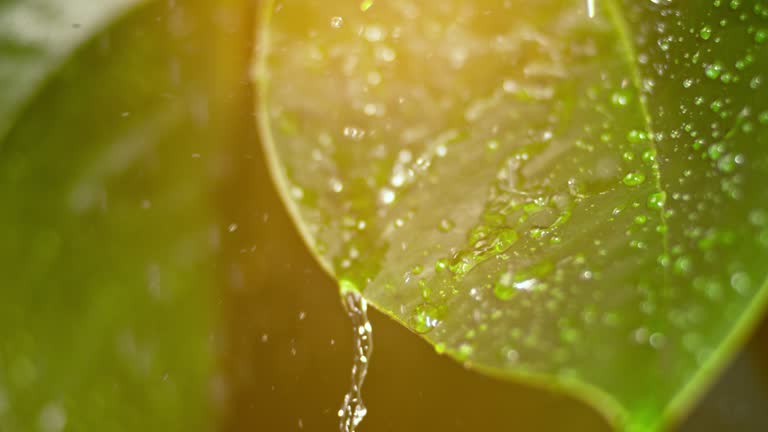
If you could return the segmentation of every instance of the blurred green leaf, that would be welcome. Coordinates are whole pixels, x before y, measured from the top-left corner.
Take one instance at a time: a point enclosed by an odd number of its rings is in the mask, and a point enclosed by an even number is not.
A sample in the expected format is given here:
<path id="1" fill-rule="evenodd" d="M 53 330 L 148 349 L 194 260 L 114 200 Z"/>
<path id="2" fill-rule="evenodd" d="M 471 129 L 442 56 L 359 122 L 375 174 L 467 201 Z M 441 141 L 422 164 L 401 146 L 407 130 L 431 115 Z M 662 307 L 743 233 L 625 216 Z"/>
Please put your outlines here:
<path id="1" fill-rule="evenodd" d="M 34 95 L 61 65 L 73 51 L 116 18 L 145 0 L 113 0 L 101 1 L 96 4 L 88 0 L 68 0 L 64 2 L 52 0 L 9 0 L 0 5 L 0 51 L 2 58 L 0 65 L 0 138 L 4 138 L 19 114 L 31 101 Z"/>
<path id="2" fill-rule="evenodd" d="M 214 151 L 225 115 L 214 102 L 217 76 L 227 50 L 215 50 L 219 30 L 210 19 L 232 2 L 159 2 L 128 13 L 137 1 L 5 1 L 0 8 L 0 197 L 0 268 L 0 431 L 190 431 L 211 429 L 210 391 L 213 260 L 222 228 L 216 223 L 213 188 L 216 178 Z M 120 16 L 121 20 L 107 31 L 101 32 Z"/>
<path id="3" fill-rule="evenodd" d="M 678 421 L 743 340 L 765 307 L 768 251 L 768 190 L 762 186 L 768 173 L 768 99 L 764 88 L 768 64 L 768 4 L 763 2 L 598 0 L 591 20 L 583 0 L 522 1 L 398 0 L 366 2 L 306 0 L 266 2 L 256 74 L 260 89 L 261 128 L 274 177 L 300 230 L 324 267 L 339 280 L 342 289 L 359 289 L 372 304 L 432 342 L 437 350 L 489 375 L 523 380 L 559 389 L 590 402 L 619 428 L 634 431 L 655 430 Z"/>

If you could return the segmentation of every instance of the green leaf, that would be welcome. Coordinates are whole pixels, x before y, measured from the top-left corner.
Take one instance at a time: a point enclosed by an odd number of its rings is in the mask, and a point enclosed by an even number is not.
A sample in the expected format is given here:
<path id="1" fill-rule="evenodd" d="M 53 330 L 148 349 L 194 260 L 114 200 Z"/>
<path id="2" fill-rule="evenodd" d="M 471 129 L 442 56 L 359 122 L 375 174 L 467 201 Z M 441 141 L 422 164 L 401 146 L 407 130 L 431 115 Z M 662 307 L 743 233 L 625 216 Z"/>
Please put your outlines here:
<path id="1" fill-rule="evenodd" d="M 299 228 L 324 267 L 340 281 L 341 288 L 359 290 L 375 306 L 426 338 L 435 348 L 484 373 L 550 386 L 591 402 L 618 428 L 634 431 L 656 430 L 679 420 L 743 340 L 765 307 L 768 251 L 768 190 L 762 186 L 768 173 L 768 99 L 765 90 L 768 68 L 768 6 L 765 2 L 596 0 L 596 17 L 589 19 L 583 0 L 522 1 L 398 0 L 367 2 L 306 0 L 267 2 L 255 75 L 260 87 L 261 128 L 274 177 Z"/>
<path id="2" fill-rule="evenodd" d="M 0 9 L 0 215 L 0 431 L 208 431 L 212 423 L 209 388 L 211 363 L 212 291 L 217 243 L 223 229 L 215 220 L 213 187 L 216 174 L 213 155 L 225 115 L 214 91 L 223 87 L 215 79 L 231 58 L 227 50 L 215 48 L 221 30 L 208 20 L 235 2 L 182 6 L 159 2 L 127 14 L 138 1 L 30 0 L 4 2 Z M 126 17 L 113 27 L 98 34 L 120 16 Z"/>

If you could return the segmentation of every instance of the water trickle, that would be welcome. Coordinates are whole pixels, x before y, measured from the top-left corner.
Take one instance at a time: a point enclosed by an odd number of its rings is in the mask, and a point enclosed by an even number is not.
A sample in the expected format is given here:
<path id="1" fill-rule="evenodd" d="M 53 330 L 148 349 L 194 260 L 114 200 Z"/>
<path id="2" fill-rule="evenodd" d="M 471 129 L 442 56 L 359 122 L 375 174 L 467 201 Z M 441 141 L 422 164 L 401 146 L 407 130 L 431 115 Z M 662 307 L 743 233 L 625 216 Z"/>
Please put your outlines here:
<path id="1" fill-rule="evenodd" d="M 373 351 L 372 328 L 367 315 L 367 302 L 358 292 L 349 290 L 343 293 L 343 300 L 345 308 L 354 326 L 355 351 L 351 375 L 351 386 L 349 392 L 345 395 L 342 407 L 338 413 L 340 419 L 340 432 L 354 432 L 367 413 L 367 409 L 362 398 L 362 387 L 368 371 L 369 362 Z"/>

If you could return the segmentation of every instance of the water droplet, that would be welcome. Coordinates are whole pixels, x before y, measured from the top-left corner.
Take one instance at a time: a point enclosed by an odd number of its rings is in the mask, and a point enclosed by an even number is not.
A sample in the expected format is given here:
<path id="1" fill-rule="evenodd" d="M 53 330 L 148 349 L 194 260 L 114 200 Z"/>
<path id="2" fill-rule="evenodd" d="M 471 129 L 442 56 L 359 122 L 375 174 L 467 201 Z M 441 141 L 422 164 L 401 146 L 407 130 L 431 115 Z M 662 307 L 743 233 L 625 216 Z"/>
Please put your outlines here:
<path id="1" fill-rule="evenodd" d="M 717 79 L 720 75 L 722 73 L 723 67 L 721 63 L 717 62 L 714 63 L 709 65 L 705 68 L 705 74 L 708 78 L 713 79 Z"/>
<path id="2" fill-rule="evenodd" d="M 331 18 L 330 24 L 332 28 L 338 29 L 342 27 L 344 22 L 342 17 L 338 16 L 335 16 Z"/>
<path id="3" fill-rule="evenodd" d="M 517 292 L 516 288 L 513 285 L 513 275 L 509 272 L 504 272 L 494 286 L 494 295 L 499 299 L 505 301 L 511 299 Z"/>
<path id="4" fill-rule="evenodd" d="M 379 200 L 382 204 L 386 205 L 390 205 L 394 202 L 396 198 L 396 194 L 392 189 L 388 188 L 382 188 L 380 191 L 379 196 Z"/>
<path id="5" fill-rule="evenodd" d="M 659 210 L 663 209 L 666 199 L 666 192 L 660 191 L 650 195 L 647 202 L 648 207 L 652 209 Z"/>
<path id="6" fill-rule="evenodd" d="M 650 336 L 649 341 L 650 345 L 654 348 L 659 349 L 663 348 L 666 343 L 666 338 L 663 334 L 659 333 L 655 333 Z"/>
<path id="7" fill-rule="evenodd" d="M 475 348 L 471 345 L 467 343 L 464 343 L 459 346 L 457 354 L 457 358 L 461 361 L 467 360 L 473 353 Z"/>
<path id="8" fill-rule="evenodd" d="M 768 39 L 768 29 L 759 29 L 755 34 L 755 35 L 754 39 L 756 43 L 761 44 L 767 41 Z"/>
<path id="9" fill-rule="evenodd" d="M 701 28 L 699 32 L 699 36 L 704 40 L 709 40 L 712 34 L 712 28 L 709 26 L 705 26 Z"/>
<path id="10" fill-rule="evenodd" d="M 622 180 L 625 185 L 630 186 L 637 186 L 642 184 L 645 182 L 646 178 L 644 174 L 637 172 L 630 172 L 624 176 L 623 180 Z"/>
<path id="11" fill-rule="evenodd" d="M 653 149 L 649 149 L 645 151 L 644 151 L 641 158 L 645 164 L 651 166 L 655 163 L 656 159 L 656 151 Z"/>
<path id="12" fill-rule="evenodd" d="M 455 227 L 455 223 L 451 220 L 447 219 L 442 219 L 440 222 L 439 226 L 439 230 L 446 233 L 451 231 Z"/>
<path id="13" fill-rule="evenodd" d="M 425 334 L 433 330 L 437 326 L 439 325 L 441 313 L 439 308 L 429 303 L 425 303 L 416 307 L 409 321 L 409 324 L 413 331 L 421 334 Z"/>
<path id="14" fill-rule="evenodd" d="M 623 89 L 618 91 L 614 92 L 611 98 L 613 105 L 618 106 L 627 106 L 631 99 L 631 94 L 627 89 Z"/>
<path id="15" fill-rule="evenodd" d="M 737 272 L 732 275 L 731 280 L 731 286 L 740 294 L 745 295 L 749 293 L 751 286 L 751 281 L 749 275 L 743 272 Z"/>
<path id="16" fill-rule="evenodd" d="M 676 260 L 673 266 L 673 270 L 677 273 L 682 275 L 683 274 L 687 274 L 691 272 L 692 266 L 692 262 L 690 258 L 686 256 L 679 256 Z"/>

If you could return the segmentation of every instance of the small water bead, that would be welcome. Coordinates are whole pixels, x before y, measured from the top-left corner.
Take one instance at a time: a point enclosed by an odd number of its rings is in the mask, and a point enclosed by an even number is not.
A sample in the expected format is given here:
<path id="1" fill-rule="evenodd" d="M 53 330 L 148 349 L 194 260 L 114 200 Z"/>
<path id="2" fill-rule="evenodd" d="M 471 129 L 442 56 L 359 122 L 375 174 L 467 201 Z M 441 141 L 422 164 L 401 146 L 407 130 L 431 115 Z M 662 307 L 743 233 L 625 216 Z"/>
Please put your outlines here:
<path id="1" fill-rule="evenodd" d="M 422 334 L 428 333 L 439 325 L 441 316 L 442 315 L 440 309 L 436 306 L 429 303 L 425 303 L 416 307 L 409 321 L 409 324 L 413 331 Z"/>
<path id="2" fill-rule="evenodd" d="M 335 28 L 336 29 L 340 29 L 343 25 L 344 21 L 342 17 L 338 16 L 335 16 L 331 18 L 330 23 L 331 27 Z"/>
<path id="3" fill-rule="evenodd" d="M 366 40 L 370 42 L 378 42 L 384 40 L 386 37 L 386 31 L 382 27 L 374 25 L 369 25 L 364 29 L 363 35 Z"/>
<path id="4" fill-rule="evenodd" d="M 765 43 L 768 38 L 768 29 L 759 29 L 755 34 L 754 39 L 756 43 L 760 44 Z"/>
<path id="5" fill-rule="evenodd" d="M 656 349 L 659 349 L 663 348 L 666 344 L 666 338 L 663 334 L 659 333 L 654 333 L 649 337 L 649 342 L 652 347 Z"/>
<path id="6" fill-rule="evenodd" d="M 455 222 L 449 219 L 442 219 L 439 224 L 439 227 L 438 227 L 440 231 L 446 233 L 452 231 L 455 227 Z"/>
<path id="7" fill-rule="evenodd" d="M 718 169 L 722 172 L 726 173 L 730 173 L 734 171 L 737 166 L 743 163 L 743 156 L 739 155 L 727 154 L 720 158 L 717 163 Z"/>
<path id="8" fill-rule="evenodd" d="M 709 40 L 712 34 L 712 28 L 709 26 L 705 26 L 701 28 L 699 32 L 699 36 L 704 40 Z"/>
<path id="9" fill-rule="evenodd" d="M 421 293 L 421 297 L 426 301 L 430 299 L 432 295 L 432 290 L 425 279 L 421 279 L 418 283 Z"/>
<path id="10" fill-rule="evenodd" d="M 646 178 L 644 174 L 637 172 L 631 172 L 624 176 L 623 180 L 622 180 L 625 185 L 630 186 L 637 186 L 642 184 L 645 182 Z"/>
<path id="11" fill-rule="evenodd" d="M 719 159 L 724 154 L 725 150 L 725 145 L 722 143 L 715 143 L 710 145 L 707 150 L 707 154 L 711 160 L 715 160 Z"/>
<path id="12" fill-rule="evenodd" d="M 382 204 L 387 205 L 394 203 L 396 196 L 396 192 L 389 188 L 382 188 L 379 193 L 379 200 Z"/>
<path id="13" fill-rule="evenodd" d="M 726 72 L 721 75 L 720 80 L 723 84 L 728 84 L 732 82 L 737 82 L 740 78 L 736 75 L 732 74 L 728 72 Z"/>
<path id="14" fill-rule="evenodd" d="M 464 361 L 468 359 L 474 352 L 474 347 L 471 345 L 467 343 L 462 343 L 458 348 L 457 355 L 457 359 L 461 360 L 459 361 Z"/>
<path id="15" fill-rule="evenodd" d="M 376 104 L 370 103 L 364 105 L 363 110 L 364 114 L 371 117 L 375 116 L 379 116 L 384 115 L 385 111 L 384 107 Z"/>
<path id="16" fill-rule="evenodd" d="M 504 301 L 509 300 L 514 297 L 518 290 L 513 286 L 513 276 L 511 272 L 504 272 L 494 286 L 494 295 L 500 300 Z"/>
<path id="17" fill-rule="evenodd" d="M 336 193 L 340 193 L 343 191 L 344 187 L 343 183 L 338 179 L 334 177 L 329 180 L 329 186 L 332 191 Z"/>
<path id="18" fill-rule="evenodd" d="M 436 261 L 435 266 L 435 270 L 438 272 L 444 271 L 448 269 L 449 265 L 449 261 L 445 258 L 441 258 Z"/>
<path id="19" fill-rule="evenodd" d="M 491 152 L 495 152 L 499 147 L 499 141 L 494 139 L 495 140 L 490 140 L 486 143 L 486 147 L 487 151 Z"/>
<path id="20" fill-rule="evenodd" d="M 717 62 L 714 63 L 706 66 L 705 70 L 705 74 L 708 78 L 712 79 L 716 79 L 719 78 L 723 70 L 723 67 L 721 63 Z"/>
<path id="21" fill-rule="evenodd" d="M 648 135 L 645 131 L 637 130 L 631 130 L 627 135 L 627 140 L 631 143 L 637 143 L 642 142 L 648 140 Z"/>
<path id="22" fill-rule="evenodd" d="M 643 344 L 647 342 L 649 337 L 649 333 L 647 329 L 645 327 L 641 327 L 641 328 L 636 329 L 633 334 L 634 340 L 639 344 Z"/>
<path id="23" fill-rule="evenodd" d="M 396 59 L 397 55 L 394 49 L 390 47 L 385 45 L 380 45 L 382 46 L 377 46 L 376 51 L 376 58 L 382 61 L 387 63 L 392 62 Z"/>
<path id="24" fill-rule="evenodd" d="M 649 149 L 645 151 L 644 151 L 641 157 L 643 161 L 647 165 L 652 165 L 655 163 L 656 159 L 656 151 L 653 149 Z"/>
<path id="25" fill-rule="evenodd" d="M 751 281 L 749 275 L 743 272 L 736 272 L 731 277 L 731 286 L 740 294 L 745 295 L 749 293 L 751 286 Z"/>
<path id="26" fill-rule="evenodd" d="M 768 225 L 768 212 L 759 209 L 757 210 L 753 210 L 749 215 L 749 221 L 754 225 L 760 227 Z"/>
<path id="27" fill-rule="evenodd" d="M 303 189 L 301 187 L 297 186 L 292 186 L 290 190 L 292 198 L 293 198 L 298 201 L 302 200 L 303 199 L 305 194 Z"/>
<path id="28" fill-rule="evenodd" d="M 563 328 L 560 333 L 561 340 L 566 343 L 574 344 L 581 340 L 582 338 L 581 332 L 573 328 Z"/>
<path id="29" fill-rule="evenodd" d="M 692 269 L 692 262 L 690 258 L 686 256 L 679 256 L 676 260 L 673 266 L 674 272 L 682 275 L 690 273 Z"/>
<path id="30" fill-rule="evenodd" d="M 366 134 L 365 130 L 359 128 L 354 126 L 345 126 L 343 129 L 343 135 L 346 137 L 356 141 L 360 141 L 364 138 Z"/>
<path id="31" fill-rule="evenodd" d="M 647 202 L 647 206 L 651 209 L 658 210 L 662 210 L 664 206 L 666 199 L 666 192 L 660 191 L 650 195 Z"/>
<path id="32" fill-rule="evenodd" d="M 624 106 L 628 105 L 631 99 L 631 94 L 627 89 L 624 89 L 614 92 L 611 98 L 612 104 L 616 106 Z"/>

